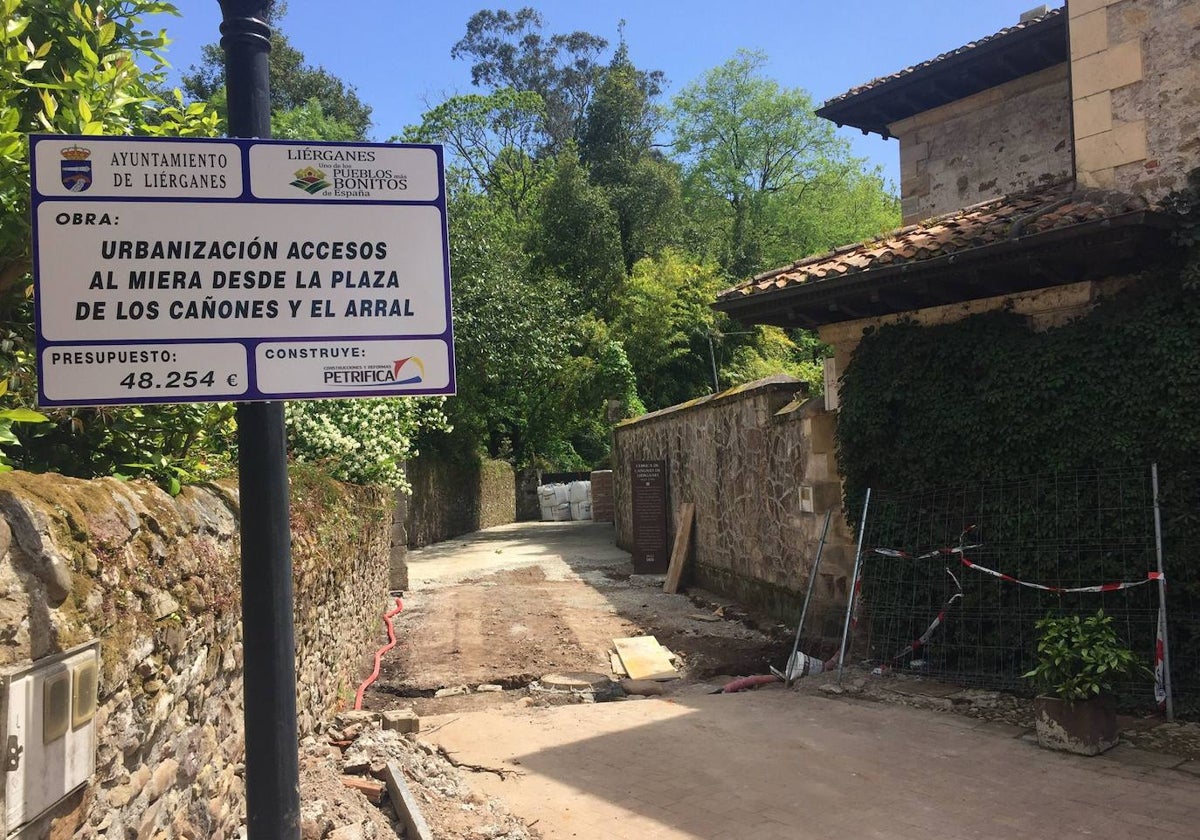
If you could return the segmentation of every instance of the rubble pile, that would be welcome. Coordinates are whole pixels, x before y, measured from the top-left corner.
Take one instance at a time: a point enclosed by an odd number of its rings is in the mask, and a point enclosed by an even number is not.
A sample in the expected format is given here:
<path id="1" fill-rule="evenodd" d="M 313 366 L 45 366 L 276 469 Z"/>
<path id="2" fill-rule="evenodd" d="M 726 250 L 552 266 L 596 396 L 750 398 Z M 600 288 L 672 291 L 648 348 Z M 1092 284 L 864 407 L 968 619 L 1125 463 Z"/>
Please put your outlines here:
<path id="1" fill-rule="evenodd" d="M 302 840 L 419 840 L 405 837 L 403 825 L 390 801 L 385 782 L 389 766 L 399 770 L 432 833 L 439 840 L 536 840 L 541 835 L 530 830 L 498 801 L 473 791 L 449 758 L 409 734 L 380 727 L 379 722 L 368 717 L 356 719 L 348 715 L 340 718 L 324 739 L 307 738 L 302 748 Z"/>

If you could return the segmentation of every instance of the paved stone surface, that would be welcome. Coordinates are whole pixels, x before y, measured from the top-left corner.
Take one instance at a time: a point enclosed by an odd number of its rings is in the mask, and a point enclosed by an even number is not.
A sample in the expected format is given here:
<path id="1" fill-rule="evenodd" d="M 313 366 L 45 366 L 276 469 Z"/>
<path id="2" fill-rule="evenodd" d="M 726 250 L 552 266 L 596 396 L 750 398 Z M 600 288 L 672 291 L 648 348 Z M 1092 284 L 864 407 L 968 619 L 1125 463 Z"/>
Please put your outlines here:
<path id="1" fill-rule="evenodd" d="M 473 775 L 471 784 L 503 800 L 549 839 L 630 840 L 852 838 L 1014 840 L 1018 838 L 1196 838 L 1200 832 L 1200 777 L 1159 765 L 1131 747 L 1097 759 L 1045 752 L 1018 736 L 1019 730 L 988 726 L 969 718 L 923 710 L 777 690 L 728 695 L 690 693 L 663 699 L 541 709 L 508 708 L 430 718 L 423 739 L 443 745 L 457 761 L 520 771 L 520 776 Z"/>

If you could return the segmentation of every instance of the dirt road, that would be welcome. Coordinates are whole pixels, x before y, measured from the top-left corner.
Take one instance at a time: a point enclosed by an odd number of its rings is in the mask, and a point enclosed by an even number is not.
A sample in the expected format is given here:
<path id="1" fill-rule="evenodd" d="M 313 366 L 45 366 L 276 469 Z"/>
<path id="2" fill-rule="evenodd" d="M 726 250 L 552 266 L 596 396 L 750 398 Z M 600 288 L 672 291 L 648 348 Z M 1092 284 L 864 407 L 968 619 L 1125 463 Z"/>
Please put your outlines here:
<path id="1" fill-rule="evenodd" d="M 756 630 L 735 606 L 702 592 L 671 596 L 661 592 L 662 576 L 633 576 L 629 555 L 614 547 L 611 524 L 585 523 L 523 523 L 491 529 L 409 554 L 410 591 L 404 595 L 404 609 L 397 622 L 399 645 L 384 661 L 380 679 L 366 699 L 368 708 L 392 708 L 403 697 L 422 714 L 512 703 L 530 682 L 550 672 L 585 671 L 611 675 L 609 656 L 613 638 L 649 634 L 676 654 L 683 683 L 727 675 L 765 673 L 769 662 L 781 667 L 789 646 L 785 629 L 775 625 Z M 433 697 L 440 690 L 462 687 L 470 691 L 453 697 Z M 476 691 L 479 685 L 500 686 L 506 691 Z"/>

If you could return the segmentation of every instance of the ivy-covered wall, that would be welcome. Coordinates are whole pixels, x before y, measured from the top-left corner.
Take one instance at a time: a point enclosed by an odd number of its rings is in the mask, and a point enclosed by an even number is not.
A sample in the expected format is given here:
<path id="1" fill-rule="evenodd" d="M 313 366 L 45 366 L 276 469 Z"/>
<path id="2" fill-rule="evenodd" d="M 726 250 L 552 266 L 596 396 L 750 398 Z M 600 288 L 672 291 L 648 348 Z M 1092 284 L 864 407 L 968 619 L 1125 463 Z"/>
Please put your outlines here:
<path id="1" fill-rule="evenodd" d="M 1200 292 L 1185 291 L 1172 273 L 1147 280 L 1097 305 L 1089 316 L 1037 333 L 1023 317 L 1001 310 L 930 328 L 902 322 L 866 333 L 841 381 L 837 461 L 845 483 L 847 509 L 853 515 L 867 486 L 927 486 L 995 477 L 1156 461 L 1173 476 L 1200 471 Z"/>
<path id="2" fill-rule="evenodd" d="M 1175 668 L 1181 691 L 1194 693 L 1200 705 L 1200 566 L 1189 550 L 1200 523 L 1200 292 L 1181 280 L 1180 266 L 1165 266 L 1150 272 L 1074 321 L 1044 329 L 1035 328 L 1030 318 L 1005 309 L 930 327 L 902 321 L 866 331 L 841 379 L 837 461 L 843 478 L 847 516 L 856 519 L 867 487 L 894 490 L 968 484 L 1051 472 L 1158 463 L 1161 478 L 1165 544 L 1168 574 Z"/>

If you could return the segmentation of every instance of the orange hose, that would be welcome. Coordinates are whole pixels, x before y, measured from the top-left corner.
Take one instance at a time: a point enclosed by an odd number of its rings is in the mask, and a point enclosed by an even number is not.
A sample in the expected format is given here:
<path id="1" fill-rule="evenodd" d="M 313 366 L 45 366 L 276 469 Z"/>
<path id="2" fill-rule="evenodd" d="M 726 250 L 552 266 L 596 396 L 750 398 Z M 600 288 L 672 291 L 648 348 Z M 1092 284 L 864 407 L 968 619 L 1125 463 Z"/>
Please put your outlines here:
<path id="1" fill-rule="evenodd" d="M 396 608 L 384 614 L 383 620 L 387 628 L 389 643 L 377 650 L 374 657 L 374 669 L 370 676 L 359 686 L 356 696 L 354 710 L 361 710 L 363 697 L 366 690 L 379 676 L 382 658 L 385 653 L 393 648 L 397 642 L 393 625 L 391 619 L 402 611 L 403 605 L 400 598 L 395 598 Z"/>

